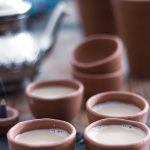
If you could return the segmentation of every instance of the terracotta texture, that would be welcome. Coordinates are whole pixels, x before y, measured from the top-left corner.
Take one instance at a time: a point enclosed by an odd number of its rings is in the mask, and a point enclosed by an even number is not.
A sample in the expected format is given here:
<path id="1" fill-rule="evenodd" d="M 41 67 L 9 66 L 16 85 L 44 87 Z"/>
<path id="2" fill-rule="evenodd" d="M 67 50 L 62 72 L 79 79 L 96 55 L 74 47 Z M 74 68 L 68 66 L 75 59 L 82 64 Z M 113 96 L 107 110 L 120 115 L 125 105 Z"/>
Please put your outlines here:
<path id="1" fill-rule="evenodd" d="M 149 148 L 150 136 L 150 132 L 149 128 L 145 125 L 141 123 L 133 121 L 126 120 L 120 119 L 104 119 L 99 121 L 98 121 L 91 124 L 85 129 L 84 136 L 86 146 L 86 150 L 148 150 Z M 144 139 L 140 141 L 133 144 L 119 145 L 110 145 L 97 143 L 93 141 L 93 140 L 89 138 L 88 133 L 91 128 L 102 125 L 119 125 L 122 124 L 126 124 L 134 126 L 139 128 L 143 130 L 147 135 Z"/>
<path id="2" fill-rule="evenodd" d="M 8 130 L 18 122 L 19 118 L 19 112 L 15 109 L 8 106 L 7 107 L 7 111 L 8 117 L 6 118 L 0 119 L 0 134 L 6 134 Z"/>
<path id="3" fill-rule="evenodd" d="M 9 144 L 11 150 L 61 150 L 74 150 L 75 143 L 76 131 L 74 127 L 70 124 L 66 122 L 58 120 L 50 119 L 38 119 L 36 120 L 25 121 L 20 123 L 19 123 L 12 128 L 10 130 L 7 135 L 8 140 Z M 68 137 L 61 142 L 59 142 L 55 144 L 51 144 L 44 146 L 33 146 L 25 144 L 20 143 L 15 141 L 15 137 L 19 134 L 29 131 L 37 129 L 48 129 L 51 128 L 58 128 L 63 129 L 69 132 L 70 133 L 69 137 Z"/>
<path id="4" fill-rule="evenodd" d="M 129 59 L 130 70 L 130 74 L 135 77 L 150 77 L 150 71 L 149 67 L 150 61 L 150 50 L 149 52 L 150 46 L 150 41 L 149 43 L 150 35 L 150 22 L 149 18 L 150 10 L 150 1 L 146 0 L 112 0 L 113 7 L 116 20 L 116 23 L 118 27 L 118 32 L 119 34 L 122 38 L 127 49 L 127 51 Z"/>
<path id="5" fill-rule="evenodd" d="M 28 98 L 27 98 L 29 103 L 30 109 L 35 118 L 50 118 L 59 119 L 67 121 L 71 121 L 79 112 L 80 111 L 83 99 L 84 88 L 82 84 L 80 82 L 73 80 L 51 80 L 53 81 L 48 81 L 33 83 L 29 84 L 26 89 L 26 94 Z M 70 87 L 75 89 L 76 91 L 69 95 L 61 98 L 49 99 L 45 99 L 37 97 L 32 95 L 32 91 L 35 89 L 43 87 L 47 87 L 45 86 L 65 86 Z"/>
<path id="6" fill-rule="evenodd" d="M 102 92 L 116 90 L 120 90 L 123 82 L 123 72 L 120 68 L 120 70 L 110 73 L 106 74 L 96 74 L 92 75 L 79 72 L 74 70 L 73 73 L 74 78 L 75 78 L 82 82 L 85 88 L 85 97 L 88 98 L 94 95 Z"/>
<path id="7" fill-rule="evenodd" d="M 96 74 L 103 73 L 101 74 L 108 73 L 118 70 L 122 67 L 121 58 L 123 49 L 123 45 L 120 39 L 114 36 L 104 35 L 100 35 L 98 36 L 91 36 L 88 38 L 83 42 L 76 48 L 75 48 L 73 53 L 72 56 L 72 66 L 77 70 L 85 73 Z"/>
<path id="8" fill-rule="evenodd" d="M 72 62 L 73 69 L 72 73 L 74 78 L 77 79 L 82 82 L 85 88 L 85 97 L 88 98 L 93 95 L 101 92 L 108 91 L 116 90 L 120 90 L 123 80 L 122 59 L 123 44 L 122 43 L 120 39 L 114 36 L 106 35 L 93 35 L 95 36 L 88 37 L 84 42 L 80 43 L 78 47 L 73 51 Z"/>
<path id="9" fill-rule="evenodd" d="M 79 4 L 79 9 L 81 17 L 81 21 L 83 25 L 83 30 L 84 28 L 85 35 L 101 34 L 115 34 L 115 26 L 114 19 L 112 11 L 112 9 L 111 5 L 110 0 L 77 0 L 78 6 Z"/>
<path id="10" fill-rule="evenodd" d="M 145 123 L 147 120 L 148 113 L 149 109 L 149 105 L 147 101 L 142 97 L 136 94 L 128 92 L 119 92 L 113 91 L 115 92 L 107 92 L 99 94 L 96 95 L 92 97 L 87 101 L 86 106 L 87 113 L 89 121 L 89 122 L 93 122 L 99 120 L 107 118 L 117 118 L 131 120 L 140 122 Z M 115 117 L 101 114 L 95 112 L 92 108 L 96 105 L 104 102 L 108 102 L 109 101 L 116 101 L 128 103 L 133 104 L 138 107 L 141 108 L 141 111 L 138 113 L 134 115 L 126 116 Z"/>

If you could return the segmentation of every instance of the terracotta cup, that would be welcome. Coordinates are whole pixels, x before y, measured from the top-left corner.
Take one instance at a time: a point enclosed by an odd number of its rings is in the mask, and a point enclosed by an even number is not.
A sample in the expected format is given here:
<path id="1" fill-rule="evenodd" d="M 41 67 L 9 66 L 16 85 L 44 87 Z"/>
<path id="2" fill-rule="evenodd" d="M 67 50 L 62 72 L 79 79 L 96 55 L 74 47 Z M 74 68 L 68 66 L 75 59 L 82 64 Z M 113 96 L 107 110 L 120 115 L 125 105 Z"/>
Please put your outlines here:
<path id="1" fill-rule="evenodd" d="M 150 77 L 150 71 L 149 67 L 150 61 L 150 50 L 149 52 L 150 46 L 150 41 L 149 43 L 150 35 L 150 21 L 149 17 L 150 11 L 150 1 L 146 0 L 112 0 L 116 22 L 118 28 L 118 32 L 119 34 L 122 38 L 127 49 L 128 57 L 129 58 L 130 74 L 135 77 Z"/>
<path id="2" fill-rule="evenodd" d="M 121 57 L 123 49 L 123 45 L 120 39 L 114 36 L 106 35 L 99 35 L 97 36 L 91 36 L 87 38 L 87 39 L 74 49 L 72 56 L 72 64 L 73 68 L 81 72 L 92 74 L 99 74 L 110 73 L 116 71 L 122 67 L 122 64 Z"/>
<path id="3" fill-rule="evenodd" d="M 25 121 L 20 123 L 19 123 L 10 129 L 7 135 L 9 145 L 11 150 L 61 150 L 74 150 L 75 143 L 76 131 L 74 127 L 70 124 L 66 122 L 58 120 L 50 119 L 38 119 L 36 120 Z M 59 128 L 68 131 L 70 134 L 67 138 L 62 141 L 55 144 L 44 145 L 36 146 L 25 144 L 23 144 L 19 142 L 15 141 L 15 137 L 19 134 L 29 131 L 40 129 L 48 129 L 50 128 Z"/>
<path id="4" fill-rule="evenodd" d="M 102 92 L 116 90 L 120 90 L 122 86 L 123 81 L 124 77 L 123 79 L 123 73 L 122 69 L 119 70 L 111 73 L 105 74 L 94 74 L 94 75 L 78 72 L 80 71 L 73 70 L 73 74 L 74 78 L 75 78 L 82 82 L 85 88 L 85 95 L 86 99 L 94 95 Z"/>
<path id="5" fill-rule="evenodd" d="M 84 88 L 82 84 L 80 82 L 73 80 L 52 80 L 50 81 L 38 82 L 29 84 L 26 89 L 26 94 L 28 98 L 27 99 L 29 103 L 30 109 L 35 118 L 50 118 L 59 119 L 67 121 L 71 121 L 79 112 L 81 108 L 83 99 Z M 69 87 L 75 89 L 75 91 L 66 96 L 57 98 L 41 98 L 33 95 L 32 92 L 36 89 L 44 87 L 48 87 L 46 86 L 60 86 Z"/>
<path id="6" fill-rule="evenodd" d="M 114 91 L 112 92 L 106 92 L 99 94 L 96 95 L 92 97 L 87 101 L 86 106 L 87 113 L 88 117 L 90 123 L 95 121 L 107 118 L 117 118 L 130 120 L 137 121 L 144 123 L 148 120 L 147 119 L 149 109 L 149 105 L 147 101 L 142 97 L 136 94 L 128 92 L 120 92 Z M 108 102 L 111 101 L 117 102 L 116 101 L 125 103 L 134 104 L 134 105 L 139 107 L 141 110 L 140 112 L 133 115 L 125 116 L 116 117 L 102 114 L 98 113 L 93 110 L 93 107 L 98 104 L 105 103 L 103 102 Z"/>
<path id="7" fill-rule="evenodd" d="M 81 17 L 81 21 L 83 25 L 83 30 L 84 28 L 85 35 L 101 34 L 115 34 L 115 27 L 113 14 L 111 5 L 110 0 L 77 0 L 78 6 L 79 6 L 79 10 Z"/>
<path id="8" fill-rule="evenodd" d="M 104 119 L 95 122 L 91 124 L 85 129 L 84 133 L 84 137 L 86 146 L 86 150 L 148 150 L 149 148 L 150 136 L 150 132 L 149 128 L 145 125 L 141 123 L 135 121 L 131 121 L 122 119 Z M 138 128 L 142 129 L 146 133 L 146 137 L 142 140 L 138 142 L 132 144 L 112 145 L 98 143 L 94 141 L 89 137 L 89 133 L 90 129 L 91 129 L 98 126 L 105 125 L 125 125 L 123 124 L 131 125 Z"/>
<path id="9" fill-rule="evenodd" d="M 19 120 L 19 112 L 15 109 L 11 107 L 7 106 L 7 109 L 6 107 L 8 117 L 6 118 L 4 118 L 0 119 L 0 136 L 2 134 L 6 134 L 9 129 L 16 124 Z"/>

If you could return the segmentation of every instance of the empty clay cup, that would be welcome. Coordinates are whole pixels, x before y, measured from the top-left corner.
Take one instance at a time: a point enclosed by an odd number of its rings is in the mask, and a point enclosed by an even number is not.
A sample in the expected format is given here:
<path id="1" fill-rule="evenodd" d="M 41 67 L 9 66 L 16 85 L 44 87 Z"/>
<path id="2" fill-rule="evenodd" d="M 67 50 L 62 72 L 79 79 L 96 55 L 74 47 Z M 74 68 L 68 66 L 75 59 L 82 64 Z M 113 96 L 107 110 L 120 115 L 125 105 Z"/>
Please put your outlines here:
<path id="1" fill-rule="evenodd" d="M 144 123 L 148 120 L 147 119 L 149 109 L 149 105 L 147 101 L 142 97 L 136 94 L 129 92 L 120 92 L 114 91 L 112 92 L 106 92 L 98 94 L 93 96 L 87 101 L 86 106 L 87 113 L 89 121 L 89 122 L 93 122 L 99 120 L 107 118 L 117 118 L 130 120 L 137 121 Z M 132 109 L 136 106 L 141 109 L 138 109 L 138 111 L 134 111 L 137 113 L 130 112 L 134 114 L 130 115 L 127 115 L 123 114 L 123 116 L 122 116 L 118 114 L 116 115 L 118 116 L 108 115 L 96 112 L 93 108 L 94 108 L 94 106 L 106 103 L 108 104 L 108 102 L 111 102 L 110 108 L 111 106 L 112 108 L 113 102 L 121 102 L 125 104 L 130 104 L 134 107 L 129 108 Z M 105 104 L 104 108 L 106 106 Z M 127 107 L 126 105 L 125 107 Z M 131 110 L 127 110 L 129 111 Z"/>
<path id="2" fill-rule="evenodd" d="M 97 36 L 92 36 L 88 38 L 77 47 L 75 49 L 73 52 L 72 60 L 72 64 L 73 68 L 79 71 L 84 73 L 95 74 L 99 74 L 110 73 L 119 70 L 122 66 L 121 56 L 122 54 L 123 49 L 123 45 L 121 41 L 118 37 L 106 35 L 99 35 Z"/>
<path id="3" fill-rule="evenodd" d="M 79 82 L 74 80 L 53 80 L 49 81 L 39 82 L 29 84 L 26 89 L 26 95 L 27 95 L 30 108 L 31 111 L 35 118 L 51 118 L 63 120 L 67 121 L 71 121 L 79 112 L 82 104 L 83 98 L 84 89 L 83 85 Z M 52 98 L 51 97 L 47 98 L 40 97 L 32 94 L 33 91 L 39 89 L 47 87 L 65 87 L 73 89 L 73 92 L 65 96 Z"/>
<path id="4" fill-rule="evenodd" d="M 66 122 L 58 120 L 50 119 L 39 119 L 35 120 L 26 121 L 19 123 L 10 129 L 7 135 L 9 145 L 11 150 L 47 150 L 60 150 L 58 149 L 65 150 L 74 150 L 75 143 L 76 131 L 74 127 L 70 124 Z M 32 145 L 24 143 L 21 143 L 15 140 L 16 136 L 23 133 L 34 130 L 43 129 L 49 129 L 52 128 L 56 128 L 66 130 L 69 134 L 69 136 L 65 139 L 56 143 L 43 145 Z"/>
<path id="5" fill-rule="evenodd" d="M 81 23 L 82 23 L 85 34 L 87 36 L 95 34 L 114 34 L 116 33 L 114 20 L 111 3 L 110 4 L 111 0 L 77 0 L 79 8 L 79 10 L 81 17 Z"/>
<path id="6" fill-rule="evenodd" d="M 85 97 L 88 98 L 94 95 L 102 92 L 116 90 L 120 90 L 122 86 L 123 80 L 123 73 L 122 69 L 119 70 L 111 73 L 103 74 L 90 74 L 82 73 L 76 70 L 73 70 L 73 74 L 74 78 L 82 82 L 85 88 Z"/>
<path id="7" fill-rule="evenodd" d="M 0 118 L 0 134 L 6 134 L 9 129 L 16 124 L 19 120 L 19 112 L 15 109 L 11 107 L 7 106 L 6 111 L 7 109 L 7 116 L 8 114 L 7 118 Z"/>
<path id="8" fill-rule="evenodd" d="M 134 121 L 127 120 L 121 119 L 112 119 L 108 118 L 110 119 L 105 119 L 97 121 L 91 124 L 86 128 L 84 132 L 84 136 L 86 147 L 87 150 L 148 150 L 149 148 L 150 136 L 150 132 L 149 128 L 145 125 L 141 123 Z M 134 142 L 129 143 L 129 144 L 125 142 L 123 143 L 119 143 L 119 140 L 117 143 L 113 144 L 101 143 L 101 141 L 99 138 L 99 142 L 94 141 L 89 135 L 89 133 L 93 128 L 101 126 L 113 126 L 116 125 L 124 127 L 129 127 L 129 131 L 131 132 L 130 128 L 131 129 L 138 129 L 139 132 L 143 132 L 145 135 L 141 138 L 138 140 Z M 128 141 L 132 138 L 131 137 L 128 139 L 123 139 Z M 117 132 L 116 135 L 118 136 Z M 116 138 L 115 135 L 114 138 Z M 119 135 L 121 136 L 120 133 Z M 127 130 L 128 132 L 128 129 Z"/>
<path id="9" fill-rule="evenodd" d="M 150 41 L 149 43 L 150 35 L 150 19 L 149 21 L 150 13 L 150 1 L 146 0 L 112 0 L 113 7 L 117 26 L 119 35 L 121 36 L 126 47 L 129 60 L 130 75 L 134 77 L 142 78 L 146 77 L 150 77 L 150 71 L 149 67 L 150 61 Z"/>

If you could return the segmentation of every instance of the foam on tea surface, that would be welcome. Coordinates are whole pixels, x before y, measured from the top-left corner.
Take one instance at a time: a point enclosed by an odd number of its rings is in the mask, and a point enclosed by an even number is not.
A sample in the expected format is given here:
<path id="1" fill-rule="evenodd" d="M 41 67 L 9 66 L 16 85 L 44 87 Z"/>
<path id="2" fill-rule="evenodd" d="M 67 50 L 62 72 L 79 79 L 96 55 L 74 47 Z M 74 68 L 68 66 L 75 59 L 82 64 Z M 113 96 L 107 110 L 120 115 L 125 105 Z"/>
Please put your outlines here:
<path id="1" fill-rule="evenodd" d="M 15 137 L 15 141 L 16 141 L 20 143 L 31 145 L 45 145 L 50 144 L 57 143 L 62 141 L 69 136 L 69 133 L 66 131 L 62 129 L 41 129 L 37 130 L 34 130 L 26 132 L 23 133 L 18 135 Z"/>
<path id="2" fill-rule="evenodd" d="M 89 132 L 89 137 L 93 140 L 98 143 L 112 145 L 130 144 L 132 144 L 138 142 L 142 140 L 146 137 L 146 133 L 141 129 L 130 125 L 102 125 L 104 126 L 99 126 L 92 128 Z"/>
<path id="3" fill-rule="evenodd" d="M 75 89 L 70 87 L 62 86 L 50 86 L 48 87 L 44 87 L 38 88 L 32 91 L 32 95 L 35 96 L 42 98 L 48 98 L 46 99 L 51 98 L 58 98 L 66 96 L 71 94 L 77 90 Z"/>
<path id="4" fill-rule="evenodd" d="M 93 109 L 96 112 L 100 114 L 119 117 L 120 116 L 128 116 L 136 114 L 140 112 L 141 110 L 140 108 L 133 104 L 120 102 L 116 101 L 110 101 L 102 103 L 101 103 L 94 106 Z"/>

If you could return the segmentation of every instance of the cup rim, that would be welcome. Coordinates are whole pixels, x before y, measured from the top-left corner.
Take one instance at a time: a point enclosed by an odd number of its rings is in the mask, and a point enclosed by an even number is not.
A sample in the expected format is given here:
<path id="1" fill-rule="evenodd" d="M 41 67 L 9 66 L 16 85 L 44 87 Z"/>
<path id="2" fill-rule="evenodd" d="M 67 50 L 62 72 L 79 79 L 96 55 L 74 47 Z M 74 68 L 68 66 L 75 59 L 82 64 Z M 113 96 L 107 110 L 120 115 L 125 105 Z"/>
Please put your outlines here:
<path id="1" fill-rule="evenodd" d="M 31 148 L 29 147 L 36 148 L 44 148 L 53 147 L 65 144 L 66 142 L 71 140 L 72 139 L 76 136 L 76 131 L 75 127 L 71 124 L 65 121 L 54 119 L 45 118 L 41 119 L 37 119 L 24 121 L 17 124 L 10 129 L 7 134 L 8 141 L 12 142 L 14 144 L 20 145 L 26 147 Z M 37 122 L 35 123 L 42 122 L 44 121 L 48 121 L 46 122 L 52 121 L 56 123 L 61 123 L 70 128 L 71 130 L 71 132 L 68 137 L 67 137 L 62 141 L 55 143 L 43 145 L 33 145 L 17 142 L 19 141 L 15 141 L 15 137 L 14 139 L 11 135 L 13 132 L 14 131 L 19 127 L 22 125 L 25 125 L 29 123 L 31 124 Z"/>
<path id="2" fill-rule="evenodd" d="M 91 74 L 85 73 L 75 70 L 72 71 L 75 76 L 78 75 L 76 76 L 81 77 L 89 79 L 105 79 L 109 78 L 107 79 L 119 76 L 123 76 L 123 72 L 124 72 L 122 68 L 120 68 L 120 69 L 113 72 L 101 74 Z"/>
<path id="3" fill-rule="evenodd" d="M 112 60 L 120 54 L 122 53 L 123 45 L 121 39 L 119 37 L 110 35 L 103 34 L 101 35 L 93 35 L 88 37 L 79 44 L 78 45 L 73 51 L 73 55 L 71 61 L 72 65 L 75 66 L 87 69 L 90 68 L 105 64 L 106 63 Z M 103 59 L 92 62 L 87 63 L 81 62 L 78 61 L 75 57 L 75 52 L 83 45 L 88 43 L 89 42 L 94 41 L 96 40 L 110 40 L 115 42 L 116 43 L 116 47 L 115 52 L 114 52 L 105 58 L 103 58 Z"/>
<path id="4" fill-rule="evenodd" d="M 49 101 L 53 101 L 57 100 L 57 101 L 68 98 L 76 96 L 80 93 L 82 93 L 84 91 L 84 87 L 82 83 L 81 82 L 77 80 L 64 79 L 61 79 L 57 80 L 50 80 L 35 82 L 30 83 L 26 88 L 25 92 L 27 96 L 35 99 L 41 101 L 39 100 Z M 75 91 L 65 96 L 56 98 L 45 98 L 37 96 L 32 94 L 32 88 L 37 87 L 35 86 L 47 87 L 49 83 L 50 87 L 52 85 L 50 84 L 58 85 L 58 84 L 62 85 L 64 83 L 70 83 L 75 85 L 79 87 L 76 90 L 74 87 Z M 68 87 L 70 86 L 65 86 Z"/>
<path id="5" fill-rule="evenodd" d="M 149 109 L 149 105 L 147 101 L 141 96 L 134 93 L 129 92 L 115 91 L 108 91 L 110 92 L 105 92 L 97 94 L 89 98 L 87 102 L 86 103 L 86 110 L 93 115 L 98 117 L 109 118 L 128 119 L 132 119 L 133 117 L 137 117 L 142 115 L 146 113 L 146 111 L 147 113 Z M 113 116 L 102 114 L 96 112 L 92 109 L 94 105 L 95 107 L 95 105 L 99 103 L 97 102 L 98 100 L 99 99 L 104 96 L 108 96 L 106 95 L 120 95 L 131 96 L 137 98 L 144 104 L 144 108 L 142 109 L 141 110 L 141 111 L 132 115 L 120 116 Z M 93 105 L 92 104 L 93 102 L 97 103 Z M 113 101 L 112 99 L 111 101 Z"/>
<path id="6" fill-rule="evenodd" d="M 6 106 L 7 113 L 8 112 L 12 113 L 11 114 L 11 116 L 9 116 L 6 118 L 0 118 L 0 127 L 1 125 L 1 124 L 6 123 L 10 124 L 8 123 L 14 120 L 19 117 L 19 113 L 18 110 L 13 108 L 9 106 Z"/>
<path id="7" fill-rule="evenodd" d="M 144 124 L 136 121 L 127 120 L 123 119 L 111 118 L 107 118 L 109 119 L 105 119 L 99 120 L 90 124 L 91 125 L 87 126 L 84 132 L 84 138 L 89 142 L 92 144 L 96 145 L 97 146 L 101 146 L 111 148 L 111 147 L 114 148 L 118 148 L 122 147 L 121 148 L 129 146 L 127 147 L 137 147 L 141 145 L 139 144 L 141 144 L 149 140 L 150 140 L 150 131 L 148 127 Z M 89 130 L 96 126 L 98 126 L 102 123 L 106 123 L 107 126 L 107 122 L 112 122 L 110 121 L 114 122 L 109 124 L 110 125 L 122 124 L 126 124 L 130 125 L 135 126 L 141 129 L 146 133 L 146 137 L 141 140 L 140 141 L 129 144 L 119 144 L 121 145 L 113 144 L 105 144 L 96 142 L 89 137 L 88 134 Z M 114 123 L 115 122 L 117 123 Z"/>

